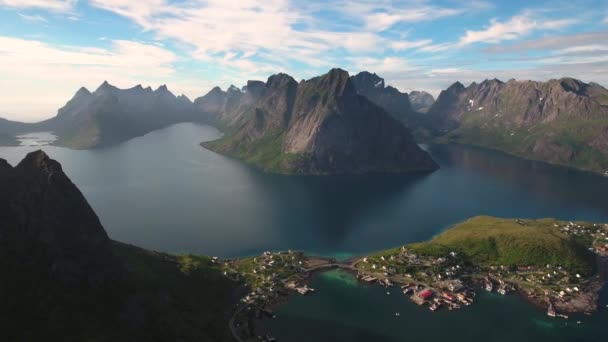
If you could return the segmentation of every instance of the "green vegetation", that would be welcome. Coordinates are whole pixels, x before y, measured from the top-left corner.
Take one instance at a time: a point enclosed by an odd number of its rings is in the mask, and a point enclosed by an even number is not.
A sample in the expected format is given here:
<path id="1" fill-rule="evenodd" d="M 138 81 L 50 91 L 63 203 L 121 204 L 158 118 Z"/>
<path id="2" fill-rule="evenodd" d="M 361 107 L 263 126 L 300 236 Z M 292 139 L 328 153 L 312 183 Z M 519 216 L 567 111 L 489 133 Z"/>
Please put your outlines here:
<path id="1" fill-rule="evenodd" d="M 147 251 L 136 247 L 114 242 L 113 247 L 114 256 L 124 265 L 125 272 L 114 281 L 101 287 L 58 283 L 49 277 L 49 272 L 38 264 L 20 262 L 10 250 L 4 249 L 0 255 L 0 269 L 5 276 L 0 283 L 0 317 L 11 317 L 11 319 L 0 319 L 0 327 L 5 341 L 135 341 L 231 341 L 227 326 L 230 297 L 236 285 L 221 274 L 218 268 L 207 257 L 185 256 L 179 257 Z"/>
<path id="2" fill-rule="evenodd" d="M 241 142 L 241 138 L 236 135 L 229 135 L 218 140 L 202 143 L 203 146 L 215 152 L 239 159 L 264 171 L 269 172 L 288 174 L 294 173 L 290 168 L 290 163 L 302 157 L 294 154 L 285 153 L 282 149 L 285 133 L 275 133 L 266 135 L 258 140 Z"/>
<path id="3" fill-rule="evenodd" d="M 409 246 L 410 250 L 421 255 L 444 256 L 452 250 L 466 257 L 468 262 L 481 266 L 502 265 L 515 266 L 529 266 L 560 265 L 574 272 L 589 275 L 594 272 L 594 256 L 588 250 L 592 242 L 589 238 L 567 235 L 554 225 L 564 224 L 553 219 L 533 220 L 522 220 L 504 219 L 482 216 L 470 219 L 465 222 L 455 226 L 427 242 L 413 244 Z"/>
<path id="4" fill-rule="evenodd" d="M 499 150 L 522 157 L 535 160 L 541 160 L 552 163 L 591 171 L 602 172 L 608 168 L 608 156 L 589 144 L 600 134 L 605 124 L 605 119 L 593 119 L 579 120 L 570 118 L 558 120 L 549 124 L 541 124 L 524 128 L 511 128 L 498 123 L 498 119 L 491 119 L 475 117 L 474 114 L 466 114 L 460 127 L 437 140 L 439 142 L 453 142 L 490 148 Z M 544 149 L 536 147 L 538 142 L 545 142 L 548 146 Z M 418 134 L 419 139 L 425 136 Z"/>

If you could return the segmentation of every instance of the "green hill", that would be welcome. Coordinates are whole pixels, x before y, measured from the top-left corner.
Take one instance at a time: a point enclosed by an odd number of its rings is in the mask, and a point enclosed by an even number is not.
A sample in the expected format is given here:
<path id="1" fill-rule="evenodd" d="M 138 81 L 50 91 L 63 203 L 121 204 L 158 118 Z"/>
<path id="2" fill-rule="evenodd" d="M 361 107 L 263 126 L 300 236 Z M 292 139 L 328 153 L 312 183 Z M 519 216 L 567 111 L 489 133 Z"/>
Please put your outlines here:
<path id="1" fill-rule="evenodd" d="M 480 265 L 526 265 L 543 266 L 547 264 L 559 265 L 580 273 L 588 275 L 594 271 L 594 255 L 586 249 L 592 244 L 588 237 L 576 237 L 563 233 L 556 225 L 561 226 L 566 223 L 552 219 L 530 220 L 522 220 L 506 219 L 483 216 L 479 216 L 470 219 L 447 230 L 427 242 L 413 244 L 409 246 L 416 253 L 427 255 L 443 256 L 452 251 L 459 253 L 472 263 Z"/>

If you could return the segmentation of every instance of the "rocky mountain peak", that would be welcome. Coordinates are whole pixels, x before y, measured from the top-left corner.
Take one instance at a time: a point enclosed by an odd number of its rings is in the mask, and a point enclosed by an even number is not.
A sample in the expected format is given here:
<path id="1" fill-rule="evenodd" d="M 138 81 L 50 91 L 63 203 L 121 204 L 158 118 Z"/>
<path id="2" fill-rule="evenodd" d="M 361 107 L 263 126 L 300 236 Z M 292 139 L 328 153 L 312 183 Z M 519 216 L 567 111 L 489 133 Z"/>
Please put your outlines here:
<path id="1" fill-rule="evenodd" d="M 351 77 L 352 80 L 356 87 L 358 92 L 365 92 L 370 90 L 374 88 L 381 89 L 385 88 L 385 80 L 376 74 L 375 73 L 371 73 L 367 71 L 363 71 Z"/>
<path id="2" fill-rule="evenodd" d="M 74 97 L 78 97 L 91 95 L 91 93 L 87 88 L 83 87 L 81 87 L 76 93 Z"/>
<path id="3" fill-rule="evenodd" d="M 451 93 L 457 93 L 462 91 L 466 89 L 464 85 L 458 81 L 454 83 L 444 91 Z M 474 81 L 473 83 L 475 83 Z"/>
<path id="4" fill-rule="evenodd" d="M 79 283 L 83 281 L 93 285 L 108 280 L 108 276 L 116 272 L 118 266 L 113 264 L 109 245 L 110 241 L 97 216 L 82 194 L 64 173 L 60 164 L 50 158 L 42 150 L 29 153 L 16 167 L 12 168 L 5 161 L 0 163 L 0 185 L 4 191 L 0 195 L 0 215 L 3 219 L 3 224 L 0 228 L 0 235 L 11 236 L 13 244 L 26 244 L 45 251 L 45 257 L 31 262 L 44 265 L 54 277 L 63 281 Z M 21 245 L 14 248 L 20 248 L 21 252 L 30 250 Z"/>
<path id="5" fill-rule="evenodd" d="M 256 98 L 262 96 L 266 89 L 266 83 L 265 83 L 261 81 L 253 80 L 249 80 L 246 85 L 249 96 Z"/>
<path id="6" fill-rule="evenodd" d="M 267 81 L 266 84 L 269 89 L 275 89 L 291 83 L 297 83 L 297 82 L 294 78 L 287 74 L 283 73 L 281 73 L 270 76 Z"/>
<path id="7" fill-rule="evenodd" d="M 237 87 L 233 85 L 230 85 L 227 90 L 227 92 L 241 92 L 241 90 Z"/>
<path id="8" fill-rule="evenodd" d="M 423 112 L 423 113 L 427 112 L 430 107 L 432 106 L 435 101 L 433 96 L 427 92 L 423 91 L 412 91 L 408 94 L 413 109 L 418 112 Z"/>
<path id="9" fill-rule="evenodd" d="M 349 75 L 347 71 L 339 68 L 335 68 L 330 70 L 327 74 L 314 78 L 308 81 L 316 85 L 318 88 L 328 92 L 333 96 L 352 96 L 356 94 L 356 92 Z"/>
<path id="10" fill-rule="evenodd" d="M 106 80 L 97 88 L 95 92 L 99 93 L 110 92 L 116 89 L 118 89 L 112 85 Z"/>

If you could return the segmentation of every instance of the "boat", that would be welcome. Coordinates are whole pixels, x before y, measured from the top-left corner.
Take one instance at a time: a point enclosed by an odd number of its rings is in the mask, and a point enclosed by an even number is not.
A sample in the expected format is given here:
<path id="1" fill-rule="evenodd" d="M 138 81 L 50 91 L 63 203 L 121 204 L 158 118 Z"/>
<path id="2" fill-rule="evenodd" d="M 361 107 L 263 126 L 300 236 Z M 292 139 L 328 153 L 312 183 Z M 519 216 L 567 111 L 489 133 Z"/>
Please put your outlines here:
<path id="1" fill-rule="evenodd" d="M 435 303 L 433 304 L 428 308 L 432 311 L 435 311 L 441 307 L 441 304 L 437 303 Z"/>

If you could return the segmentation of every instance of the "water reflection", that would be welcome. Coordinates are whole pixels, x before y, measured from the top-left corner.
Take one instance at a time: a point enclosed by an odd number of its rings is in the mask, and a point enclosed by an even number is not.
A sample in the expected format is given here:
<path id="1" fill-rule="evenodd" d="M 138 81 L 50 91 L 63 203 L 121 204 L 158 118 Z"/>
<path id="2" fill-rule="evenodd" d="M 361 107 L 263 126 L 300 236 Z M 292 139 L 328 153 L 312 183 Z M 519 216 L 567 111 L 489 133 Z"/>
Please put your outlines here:
<path id="1" fill-rule="evenodd" d="M 472 216 L 483 214 L 507 217 L 557 217 L 562 219 L 608 221 L 608 202 L 602 197 L 608 188 L 608 180 L 603 177 L 519 159 L 496 152 L 461 146 L 428 146 L 429 151 L 443 168 L 430 174 L 403 176 L 294 177 L 265 174 L 234 160 L 201 148 L 200 141 L 216 139 L 221 134 L 212 127 L 190 124 L 178 124 L 107 149 L 79 151 L 50 146 L 43 147 L 48 154 L 61 162 L 66 172 L 79 187 L 96 211 L 112 238 L 155 250 L 202 253 L 229 257 L 256 254 L 266 250 L 298 249 L 324 255 L 361 254 L 405 243 L 427 239 L 453 224 Z M 28 152 L 40 148 L 34 146 L 0 147 L 0 155 L 14 165 Z"/>

